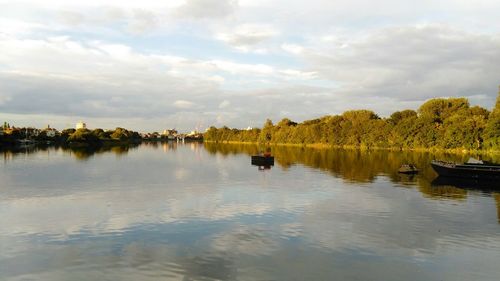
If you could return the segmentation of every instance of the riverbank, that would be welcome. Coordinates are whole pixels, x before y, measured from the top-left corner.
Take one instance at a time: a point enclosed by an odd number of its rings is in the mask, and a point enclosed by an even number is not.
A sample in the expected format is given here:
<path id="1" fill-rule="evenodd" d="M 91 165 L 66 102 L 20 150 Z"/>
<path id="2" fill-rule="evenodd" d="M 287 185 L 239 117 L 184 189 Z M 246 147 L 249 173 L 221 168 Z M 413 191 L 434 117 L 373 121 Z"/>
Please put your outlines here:
<path id="1" fill-rule="evenodd" d="M 469 154 L 492 155 L 500 155 L 500 151 L 496 150 L 474 150 L 461 148 L 447 149 L 433 147 L 427 148 L 414 148 L 392 147 L 379 147 L 357 146 L 352 146 L 346 145 L 342 146 L 326 144 L 322 143 L 304 144 L 288 143 L 267 143 L 253 142 L 231 141 L 217 141 L 203 140 L 207 143 L 228 144 L 244 144 L 248 145 L 269 146 L 299 147 L 309 148 L 324 149 L 336 149 L 355 150 L 368 151 L 372 150 L 383 151 L 391 151 L 414 152 L 437 152 L 441 153 L 458 154 Z"/>

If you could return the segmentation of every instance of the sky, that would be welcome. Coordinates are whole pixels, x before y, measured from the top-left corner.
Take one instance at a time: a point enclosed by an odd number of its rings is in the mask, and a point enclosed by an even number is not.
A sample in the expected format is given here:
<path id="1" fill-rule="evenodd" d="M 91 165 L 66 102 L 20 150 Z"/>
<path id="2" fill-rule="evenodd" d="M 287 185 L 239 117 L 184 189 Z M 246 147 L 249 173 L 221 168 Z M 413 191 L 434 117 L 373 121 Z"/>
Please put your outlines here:
<path id="1" fill-rule="evenodd" d="M 70 1 L 64 0 L 24 1 L 0 1 L 0 120 L 18 126 L 51 126 L 60 129 L 72 127 L 79 121 L 85 121 L 89 128 L 108 128 L 123 127 L 143 132 L 175 128 L 182 131 L 202 130 L 213 125 L 240 128 L 261 127 L 267 117 L 276 122 L 286 117 L 298 122 L 353 109 L 370 109 L 383 118 L 398 110 L 416 109 L 428 99 L 438 97 L 467 97 L 471 104 L 492 109 L 500 83 L 500 0 L 384 0 L 378 1 L 356 0 L 207 0 L 131 1 L 105 0 Z"/>

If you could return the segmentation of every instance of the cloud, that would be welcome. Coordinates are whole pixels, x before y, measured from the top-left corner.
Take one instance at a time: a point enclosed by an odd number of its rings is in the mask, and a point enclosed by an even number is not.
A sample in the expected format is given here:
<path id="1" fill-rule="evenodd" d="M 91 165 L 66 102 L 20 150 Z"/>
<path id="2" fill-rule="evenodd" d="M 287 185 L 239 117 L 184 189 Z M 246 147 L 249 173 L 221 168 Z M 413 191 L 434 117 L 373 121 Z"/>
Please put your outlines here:
<path id="1" fill-rule="evenodd" d="M 38 30 L 42 30 L 47 27 L 43 24 L 35 22 L 13 19 L 1 18 L 0 16 L 0 40 L 2 37 L 15 36 L 24 36 Z"/>
<path id="2" fill-rule="evenodd" d="M 216 35 L 216 39 L 220 40 L 237 49 L 244 52 L 249 52 L 251 51 L 259 53 L 266 53 L 265 48 L 260 47 L 254 47 L 277 35 L 278 33 L 272 26 L 259 24 L 246 24 L 238 26 L 231 30 L 227 32 L 221 32 Z"/>
<path id="3" fill-rule="evenodd" d="M 304 49 L 302 46 L 294 44 L 285 44 L 287 43 L 281 45 L 281 47 L 282 49 L 292 54 L 293 54 L 297 55 L 302 53 Z"/>
<path id="4" fill-rule="evenodd" d="M 265 24 L 243 24 L 229 30 L 218 32 L 215 36 L 216 39 L 222 41 L 233 48 L 241 52 L 246 53 L 266 54 L 269 53 L 268 47 L 265 47 L 265 43 L 280 34 L 273 26 Z"/>
<path id="5" fill-rule="evenodd" d="M 190 109 L 194 107 L 194 103 L 190 102 L 191 101 L 181 100 L 177 100 L 173 103 L 174 105 L 174 106 L 180 109 Z"/>
<path id="6" fill-rule="evenodd" d="M 141 34 L 153 29 L 153 28 L 157 26 L 158 22 L 157 16 L 151 11 L 146 10 L 142 9 L 133 9 L 133 18 L 129 21 L 128 26 L 128 31 L 134 34 Z M 116 16 L 112 14 L 108 16 Z"/>
<path id="7" fill-rule="evenodd" d="M 229 107 L 231 104 L 228 100 L 226 100 L 222 101 L 219 105 L 219 108 L 222 109 Z"/>
<path id="8" fill-rule="evenodd" d="M 60 10 L 58 15 L 60 20 L 65 24 L 72 26 L 76 26 L 82 24 L 85 20 L 85 16 L 81 13 L 69 10 L 62 10 L 61 12 Z"/>
<path id="9" fill-rule="evenodd" d="M 199 19 L 208 18 L 223 18 L 228 16 L 232 14 L 237 10 L 238 6 L 238 0 L 186 0 L 185 3 L 177 8 L 177 14 L 182 17 L 193 18 L 201 18 Z"/>
<path id="10" fill-rule="evenodd" d="M 11 123 L 26 119 L 18 116 L 44 116 L 48 119 L 66 120 L 75 116 L 101 124 L 100 120 L 126 120 L 140 127 L 160 126 L 166 120 L 173 120 L 177 128 L 191 128 L 201 120 L 207 123 L 239 127 L 260 126 L 265 118 L 279 119 L 286 116 L 296 121 L 314 118 L 321 114 L 336 114 L 348 109 L 368 107 L 385 117 L 392 110 L 406 107 L 415 108 L 426 99 L 441 96 L 469 96 L 471 103 L 491 108 L 497 92 L 499 51 L 498 1 L 482 1 L 480 5 L 472 5 L 466 1 L 413 3 L 393 0 L 374 3 L 363 2 L 364 9 L 359 9 L 361 0 L 345 1 L 312 0 L 307 2 L 295 0 L 255 1 L 176 0 L 168 1 L 105 1 L 89 0 L 75 5 L 59 0 L 0 3 L 0 110 L 5 118 L 14 118 Z M 179 108 L 174 101 L 190 101 L 193 105 Z"/>
<path id="11" fill-rule="evenodd" d="M 172 75 L 164 70 L 176 68 L 176 62 L 183 59 L 172 60 L 168 63 L 155 57 L 137 53 L 127 46 L 118 44 L 106 44 L 99 42 L 78 42 L 62 36 L 45 40 L 21 40 L 14 38 L 0 40 L 0 47 L 3 51 L 0 55 L 0 63 L 5 67 L 0 73 L 0 79 L 2 86 L 2 97 L 1 111 L 5 113 L 46 114 L 57 114 L 65 116 L 108 117 L 122 117 L 129 118 L 134 116 L 149 117 L 170 116 L 180 106 L 187 110 L 187 103 L 172 104 L 171 100 L 182 100 L 182 96 L 189 92 L 192 98 L 203 100 L 204 96 L 215 95 L 219 92 L 219 82 L 206 73 L 193 71 L 182 75 Z"/>
<path id="12" fill-rule="evenodd" d="M 380 96 L 397 98 L 403 100 L 422 100 L 436 96 L 450 95 L 469 96 L 480 94 L 489 94 L 492 99 L 496 93 L 493 87 L 498 83 L 498 64 L 495 62 L 500 60 L 500 37 L 470 33 L 442 25 L 421 25 L 382 29 L 361 38 L 353 38 L 345 44 L 320 45 L 313 48 L 305 49 L 301 57 L 308 64 L 307 68 L 317 73 L 318 77 L 338 82 L 342 87 L 343 91 L 359 96 Z"/>
<path id="13" fill-rule="evenodd" d="M 163 9 L 168 10 L 167 6 L 162 9 L 155 9 L 147 6 L 143 7 L 129 7 L 121 6 L 87 7 L 84 8 L 80 7 L 77 8 L 70 6 L 54 11 L 55 17 L 55 22 L 48 21 L 44 24 L 51 25 L 53 29 L 60 31 L 70 31 L 77 29 L 83 32 L 105 32 L 108 36 L 113 33 L 116 34 L 124 33 L 127 35 L 143 35 L 153 31 L 163 24 L 168 22 L 168 17 Z"/>
<path id="14" fill-rule="evenodd" d="M 178 126 L 191 128 L 200 120 L 205 120 L 207 126 L 215 123 L 222 118 L 232 122 L 238 120 L 238 125 L 244 127 L 249 125 L 249 120 L 239 120 L 246 111 L 254 111 L 260 102 L 258 92 L 227 91 L 222 89 L 223 83 L 240 87 L 239 83 L 257 84 L 259 80 L 268 79 L 268 87 L 280 81 L 299 80 L 310 80 L 313 74 L 291 69 L 276 69 L 266 64 L 246 64 L 225 60 L 195 60 L 176 56 L 143 54 L 136 51 L 129 46 L 121 44 L 114 44 L 97 41 L 77 41 L 64 35 L 40 40 L 25 40 L 14 37 L 7 37 L 0 41 L 0 47 L 3 51 L 0 55 L 0 62 L 5 68 L 0 73 L 0 82 L 3 88 L 0 109 L 7 114 L 48 114 L 47 119 L 53 119 L 54 114 L 62 117 L 86 118 L 91 118 L 97 123 L 95 118 L 103 118 L 107 120 L 123 118 L 171 118 L 175 121 L 182 116 Z M 239 97 L 233 103 L 229 97 L 235 95 Z M 261 123 L 259 114 L 255 113 L 256 122 Z M 242 82 L 238 81 L 241 76 L 246 77 Z M 296 100 L 291 96 L 290 101 Z"/>

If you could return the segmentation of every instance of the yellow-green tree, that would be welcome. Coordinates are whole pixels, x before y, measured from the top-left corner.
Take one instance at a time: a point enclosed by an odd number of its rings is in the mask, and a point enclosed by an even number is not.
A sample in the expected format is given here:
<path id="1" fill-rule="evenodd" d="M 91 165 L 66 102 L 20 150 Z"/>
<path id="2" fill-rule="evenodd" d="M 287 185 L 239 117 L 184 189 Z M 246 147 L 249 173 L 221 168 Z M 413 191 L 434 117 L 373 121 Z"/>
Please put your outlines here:
<path id="1" fill-rule="evenodd" d="M 495 107 L 492 111 L 489 116 L 488 122 L 485 131 L 485 143 L 487 148 L 494 150 L 500 150 L 500 87 L 499 92 L 496 101 Z"/>

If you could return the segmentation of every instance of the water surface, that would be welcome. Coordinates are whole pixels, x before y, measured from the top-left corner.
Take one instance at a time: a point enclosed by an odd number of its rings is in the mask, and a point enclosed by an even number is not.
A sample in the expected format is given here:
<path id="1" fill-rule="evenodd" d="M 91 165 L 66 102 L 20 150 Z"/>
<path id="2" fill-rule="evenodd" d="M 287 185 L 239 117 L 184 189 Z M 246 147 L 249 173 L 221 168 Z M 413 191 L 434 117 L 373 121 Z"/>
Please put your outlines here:
<path id="1" fill-rule="evenodd" d="M 20 149 L 4 152 L 0 172 L 0 280 L 496 280 L 500 279 L 500 195 L 491 184 L 480 186 L 475 183 L 457 183 L 437 180 L 428 162 L 435 158 L 462 161 L 467 157 L 441 154 L 371 151 L 320 150 L 286 147 L 272 147 L 277 165 L 266 171 L 250 165 L 250 156 L 261 149 L 255 146 L 200 144 L 152 143 L 134 147 L 116 147 L 97 150 L 72 150 L 54 147 Z M 417 176 L 398 175 L 396 170 L 403 163 L 414 163 L 423 171 Z"/>

